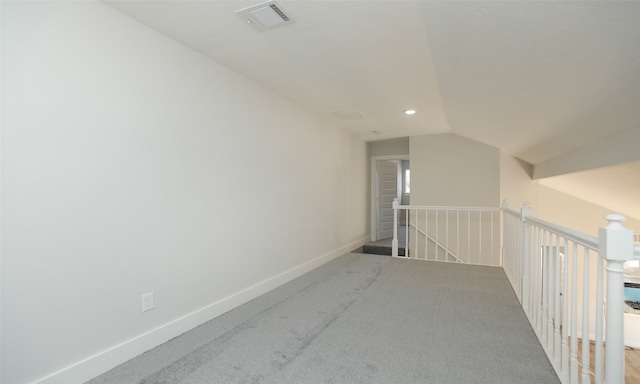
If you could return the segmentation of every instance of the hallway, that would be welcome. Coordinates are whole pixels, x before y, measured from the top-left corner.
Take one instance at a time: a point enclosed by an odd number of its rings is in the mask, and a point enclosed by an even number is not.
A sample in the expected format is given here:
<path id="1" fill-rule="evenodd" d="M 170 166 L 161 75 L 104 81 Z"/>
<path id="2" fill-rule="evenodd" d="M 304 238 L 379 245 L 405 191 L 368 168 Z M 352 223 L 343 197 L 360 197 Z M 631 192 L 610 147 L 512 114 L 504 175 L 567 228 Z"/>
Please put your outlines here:
<path id="1" fill-rule="evenodd" d="M 279 383 L 447 383 L 528 384 L 559 383 L 502 270 L 498 268 L 407 260 L 364 254 L 346 254 L 250 302 L 196 328 L 92 380 L 89 384 L 114 384 Z"/>

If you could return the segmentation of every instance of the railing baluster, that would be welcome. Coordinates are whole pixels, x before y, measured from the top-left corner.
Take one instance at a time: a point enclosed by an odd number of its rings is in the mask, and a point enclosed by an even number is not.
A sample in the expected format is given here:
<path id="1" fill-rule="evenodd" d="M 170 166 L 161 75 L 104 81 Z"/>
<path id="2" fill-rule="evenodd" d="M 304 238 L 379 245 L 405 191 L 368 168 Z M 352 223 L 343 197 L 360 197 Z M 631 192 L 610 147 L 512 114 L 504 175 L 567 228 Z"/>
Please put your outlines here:
<path id="1" fill-rule="evenodd" d="M 427 208 L 425 211 L 425 234 L 426 232 L 425 239 L 425 260 L 429 260 L 428 255 L 429 242 L 428 217 L 429 210 Z"/>
<path id="2" fill-rule="evenodd" d="M 548 231 L 545 230 L 543 237 L 542 267 L 542 299 L 543 323 L 541 324 L 542 328 L 542 343 L 548 347 L 548 329 L 549 315 L 548 311 L 549 293 L 549 287 L 548 254 Z"/>
<path id="3" fill-rule="evenodd" d="M 538 308 L 537 313 L 537 327 L 540 339 L 544 340 L 543 334 L 543 330 L 542 326 L 544 323 L 545 318 L 544 317 L 545 312 L 544 309 L 544 293 L 543 289 L 545 280 L 544 273 L 544 233 L 542 228 L 538 228 L 539 233 L 537 234 L 538 238 L 537 239 L 538 243 L 537 245 L 536 252 L 539 264 L 535 267 L 538 269 L 537 283 L 538 281 L 539 286 L 536 293 L 536 304 Z"/>
<path id="4" fill-rule="evenodd" d="M 435 224 L 436 237 L 435 238 L 435 260 L 439 262 L 439 210 L 436 209 L 435 212 L 436 217 L 434 218 L 436 219 Z"/>
<path id="5" fill-rule="evenodd" d="M 562 358 L 561 363 L 561 370 L 566 384 L 569 372 L 569 359 L 568 336 L 568 316 L 569 304 L 568 300 L 569 294 L 568 289 L 569 253 L 568 240 L 565 236 L 563 247 L 564 251 L 562 281 L 562 305 L 561 340 L 562 338 L 561 354 Z"/>
<path id="6" fill-rule="evenodd" d="M 555 274 L 555 259 L 553 249 L 553 240 L 556 235 L 549 232 L 549 241 L 547 244 L 547 259 L 549 271 L 548 274 L 549 278 L 548 283 L 549 288 L 547 291 L 548 296 L 547 299 L 547 307 L 548 305 L 547 314 L 547 347 L 553 354 L 553 327 L 555 312 L 556 281 Z"/>
<path id="7" fill-rule="evenodd" d="M 532 243 L 531 242 L 531 225 L 523 220 L 525 218 L 531 215 L 531 206 L 526 202 L 521 210 L 520 223 L 521 228 L 514 232 L 514 237 L 520 235 L 520 241 L 516 241 L 518 249 L 522 255 L 521 260 L 518 264 L 520 268 L 518 276 L 522 276 L 521 282 L 522 290 L 522 297 L 523 307 L 527 315 L 531 320 L 532 311 L 531 298 L 530 296 L 532 292 L 531 287 L 531 282 L 532 280 L 530 275 L 532 270 L 531 265 L 532 261 L 531 250 Z"/>
<path id="8" fill-rule="evenodd" d="M 534 292 L 534 304 L 536 316 L 536 327 L 540 329 L 539 335 L 541 335 L 541 330 L 540 326 L 542 318 L 542 248 L 542 228 L 536 226 L 535 235 L 535 242 L 531 251 L 533 256 L 535 257 L 534 264 L 536 285 Z"/>
<path id="9" fill-rule="evenodd" d="M 416 259 L 418 258 L 418 244 L 419 240 L 418 235 L 418 231 L 419 215 L 418 217 L 419 210 L 415 210 L 415 225 L 414 242 L 413 240 L 414 246 L 414 250 L 413 254 Z M 425 235 L 425 239 L 426 241 L 426 237 Z"/>
<path id="10" fill-rule="evenodd" d="M 494 215 L 492 210 L 490 213 L 490 259 L 491 265 L 498 265 L 495 264 L 494 255 Z"/>
<path id="11" fill-rule="evenodd" d="M 398 202 L 395 198 L 392 204 L 393 212 L 393 228 L 392 251 L 392 257 L 398 257 L 398 240 L 397 236 L 398 222 Z"/>
<path id="12" fill-rule="evenodd" d="M 480 210 L 478 213 L 478 237 L 479 241 L 478 242 L 478 260 L 477 264 L 479 265 L 482 264 L 482 214 Z"/>
<path id="13" fill-rule="evenodd" d="M 425 218 L 425 227 L 424 231 L 427 235 L 425 236 L 424 243 L 425 253 L 424 258 L 425 260 L 429 260 L 429 220 Z M 425 216 L 429 215 L 429 209 L 425 210 Z"/>
<path id="14" fill-rule="evenodd" d="M 459 233 L 460 229 L 459 222 L 459 210 L 457 210 L 456 213 L 456 254 L 458 257 L 457 262 L 461 262 L 460 256 L 461 256 L 460 250 Z"/>
<path id="15" fill-rule="evenodd" d="M 449 210 L 446 210 L 445 213 L 445 245 L 446 243 L 445 250 L 445 261 L 449 261 L 450 256 L 449 237 Z"/>
<path id="16" fill-rule="evenodd" d="M 562 270 L 560 260 L 560 236 L 556 235 L 555 253 L 554 251 L 555 259 L 555 283 L 553 288 L 554 292 L 553 298 L 555 307 L 553 311 L 554 314 L 553 319 L 553 355 L 555 359 L 555 363 L 559 365 L 563 362 L 560 361 L 560 350 L 562 341 L 560 337 L 560 326 L 562 323 L 562 314 L 560 310 L 562 291 Z"/>
<path id="17" fill-rule="evenodd" d="M 410 255 L 410 251 L 409 253 L 410 247 L 409 237 L 410 227 L 410 218 L 411 210 L 407 209 L 405 213 L 405 238 L 404 253 L 404 257 L 409 259 Z M 417 241 L 417 238 L 414 240 Z"/>
<path id="18" fill-rule="evenodd" d="M 529 227 L 529 234 L 528 238 L 522 240 L 528 242 L 528 246 L 526 249 L 529 254 L 529 308 L 530 319 L 535 331 L 536 316 L 537 312 L 537 304 L 535 299 L 537 279 L 537 269 L 536 271 L 537 259 L 536 253 L 534 250 L 537 244 L 537 239 L 536 228 L 532 224 L 528 223 Z"/>
<path id="19" fill-rule="evenodd" d="M 540 269 L 539 251 L 539 231 L 537 227 L 532 225 L 532 231 L 533 238 L 531 241 L 530 251 L 531 263 L 531 289 L 530 293 L 531 299 L 531 306 L 534 329 L 537 332 L 539 305 L 538 299 L 540 279 L 540 274 L 539 267 Z"/>
<path id="20" fill-rule="evenodd" d="M 515 283 L 521 287 L 521 301 L 525 314 L 528 310 L 528 305 L 526 304 L 528 299 L 523 294 L 528 291 L 523 289 L 523 281 L 526 281 L 526 277 L 524 273 L 525 269 L 518 265 L 523 259 L 520 257 L 514 258 L 519 255 L 522 250 L 518 244 L 522 235 L 520 232 L 520 238 L 518 234 L 522 229 L 522 225 L 517 225 L 515 218 L 512 218 L 510 223 L 511 229 L 511 247 L 515 250 L 519 250 L 517 254 L 515 252 L 513 261 L 512 259 L 513 268 L 515 272 Z M 503 264 L 506 257 L 507 257 L 506 253 L 501 252 L 501 258 Z"/>
<path id="21" fill-rule="evenodd" d="M 599 258 L 598 257 L 597 264 L 596 293 L 596 300 L 595 325 L 596 329 L 595 340 L 595 383 L 602 383 L 603 377 L 603 358 L 602 354 L 603 350 L 603 266 L 604 260 Z"/>
<path id="22" fill-rule="evenodd" d="M 577 309 L 578 297 L 577 293 L 578 291 L 577 283 L 578 277 L 578 245 L 574 241 L 573 245 L 572 260 L 572 277 L 571 300 L 571 320 L 570 331 L 571 337 L 570 360 L 571 367 L 570 370 L 571 384 L 578 384 L 579 370 L 578 356 L 577 352 L 578 350 L 577 333 L 577 319 L 578 313 Z"/>
<path id="23" fill-rule="evenodd" d="M 528 267 L 526 264 L 527 257 L 526 253 L 523 258 L 518 257 L 518 260 L 511 260 L 518 273 L 514 276 L 520 277 L 519 281 L 516 280 L 521 288 L 521 303 L 523 303 L 523 308 L 528 317 L 530 307 L 528 304 L 529 297 L 528 296 L 528 286 L 529 277 L 527 274 Z M 527 248 L 522 248 L 523 227 L 521 221 L 519 222 L 512 218 L 512 241 L 514 250 L 518 250 L 518 252 L 514 253 L 514 257 L 521 254 L 522 250 Z"/>
<path id="24" fill-rule="evenodd" d="M 466 262 L 469 263 L 471 262 L 471 211 L 467 209 L 467 219 L 468 223 L 467 228 L 467 238 L 468 236 L 467 243 L 467 255 Z"/>
<path id="25" fill-rule="evenodd" d="M 582 306 L 583 304 L 582 323 L 582 333 L 581 337 L 582 341 L 582 356 L 581 383 L 590 383 L 589 369 L 590 365 L 589 318 L 589 261 L 589 250 L 585 247 L 583 259 L 584 266 L 583 267 L 584 272 L 583 275 L 583 290 L 582 295 L 583 299 Z"/>
<path id="26" fill-rule="evenodd" d="M 539 282 L 540 286 L 538 292 L 538 327 L 540 330 L 541 340 L 544 340 L 543 336 L 543 326 L 546 322 L 544 306 L 544 297 L 546 291 L 544 285 L 546 280 L 545 273 L 545 263 L 544 238 L 545 234 L 544 230 L 540 227 L 538 236 L 539 236 L 538 240 L 539 242 L 537 250 L 536 250 L 539 254 L 540 263 L 539 267 Z"/>

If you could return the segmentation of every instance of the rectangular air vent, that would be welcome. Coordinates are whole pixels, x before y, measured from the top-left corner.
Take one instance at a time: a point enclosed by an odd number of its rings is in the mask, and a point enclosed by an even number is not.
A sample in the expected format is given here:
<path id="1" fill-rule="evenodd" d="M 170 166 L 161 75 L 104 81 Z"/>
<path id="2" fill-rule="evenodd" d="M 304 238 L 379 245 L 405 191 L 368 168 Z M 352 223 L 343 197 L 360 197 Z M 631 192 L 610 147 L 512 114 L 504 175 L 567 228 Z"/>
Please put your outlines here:
<path id="1" fill-rule="evenodd" d="M 357 111 L 336 111 L 331 113 L 337 118 L 343 120 L 363 119 L 365 116 L 361 113 Z"/>
<path id="2" fill-rule="evenodd" d="M 236 13 L 254 28 L 260 31 L 266 30 L 293 23 L 295 22 L 292 18 L 285 13 L 281 6 L 280 6 L 274 1 L 269 1 L 236 11 Z"/>

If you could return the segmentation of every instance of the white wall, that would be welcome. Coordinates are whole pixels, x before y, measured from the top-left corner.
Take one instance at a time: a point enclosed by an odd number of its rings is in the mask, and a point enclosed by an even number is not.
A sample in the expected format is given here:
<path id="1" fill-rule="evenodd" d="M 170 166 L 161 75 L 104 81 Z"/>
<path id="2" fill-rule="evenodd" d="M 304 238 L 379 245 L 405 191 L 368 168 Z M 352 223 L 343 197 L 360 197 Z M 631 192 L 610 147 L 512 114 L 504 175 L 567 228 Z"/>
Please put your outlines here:
<path id="1" fill-rule="evenodd" d="M 534 178 L 537 179 L 570 173 L 588 170 L 626 163 L 640 160 L 640 151 L 637 150 L 640 143 L 640 127 L 636 127 L 621 132 L 615 135 L 599 141 L 593 144 L 578 148 L 568 153 L 535 165 L 532 173 Z"/>
<path id="2" fill-rule="evenodd" d="M 48 376 L 43 383 L 78 383 L 363 243 L 368 233 L 367 145 L 288 101 L 98 2 L 2 2 L 2 334 L 2 384 L 28 383 Z M 153 291 L 156 296 L 156 309 L 141 314 L 140 295 Z"/>
<path id="3" fill-rule="evenodd" d="M 607 214 L 616 213 L 608 209 L 577 198 L 562 192 L 540 185 L 539 190 L 540 205 L 537 216 L 542 219 L 556 223 L 594 236 L 598 236 L 598 228 L 606 226 L 607 222 L 604 218 Z M 628 217 L 624 224 L 628 228 L 640 233 L 640 221 Z"/>
<path id="4" fill-rule="evenodd" d="M 524 202 L 530 202 L 535 216 L 594 236 L 598 236 L 598 227 L 606 225 L 605 216 L 611 213 L 616 213 L 608 209 L 540 184 L 538 180 L 531 180 L 531 166 L 514 157 L 501 152 L 500 172 L 501 198 L 509 200 L 510 209 L 519 210 Z M 640 221 L 632 218 L 627 218 L 625 225 L 636 232 L 640 232 Z"/>
<path id="5" fill-rule="evenodd" d="M 404 156 L 409 155 L 409 140 L 408 136 L 403 138 L 393 139 L 377 141 L 369 143 L 371 156 Z"/>
<path id="6" fill-rule="evenodd" d="M 524 202 L 530 202 L 532 207 L 534 216 L 574 229 L 593 236 L 597 236 L 599 227 L 606 225 L 605 216 L 611 213 L 617 213 L 605 208 L 540 184 L 538 180 L 531 180 L 531 165 L 505 153 L 500 154 L 500 177 L 501 199 L 507 199 L 511 209 L 520 210 Z M 627 218 L 625 225 L 636 232 L 640 232 L 640 221 L 632 218 Z"/>
<path id="7" fill-rule="evenodd" d="M 442 134 L 438 135 L 410 136 L 410 158 L 412 177 L 411 184 L 411 204 L 416 205 L 469 206 L 498 207 L 500 203 L 500 154 L 498 149 L 490 146 L 451 134 Z"/>

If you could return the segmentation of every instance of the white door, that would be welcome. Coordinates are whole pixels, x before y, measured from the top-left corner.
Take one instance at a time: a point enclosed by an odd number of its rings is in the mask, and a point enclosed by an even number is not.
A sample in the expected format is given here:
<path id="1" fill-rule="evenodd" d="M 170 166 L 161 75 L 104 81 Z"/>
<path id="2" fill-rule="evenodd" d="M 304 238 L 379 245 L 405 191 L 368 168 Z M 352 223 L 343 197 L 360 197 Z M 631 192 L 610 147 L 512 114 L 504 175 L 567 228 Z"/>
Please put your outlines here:
<path id="1" fill-rule="evenodd" d="M 393 237 L 393 212 L 392 205 L 393 201 L 398 195 L 397 191 L 398 183 L 398 163 L 390 161 L 377 161 L 377 240 L 384 239 Z"/>

